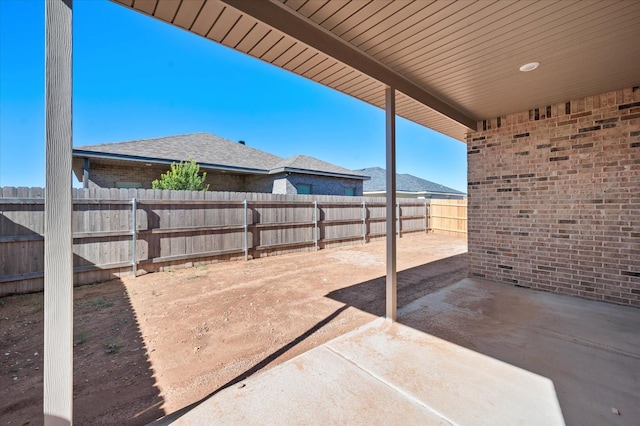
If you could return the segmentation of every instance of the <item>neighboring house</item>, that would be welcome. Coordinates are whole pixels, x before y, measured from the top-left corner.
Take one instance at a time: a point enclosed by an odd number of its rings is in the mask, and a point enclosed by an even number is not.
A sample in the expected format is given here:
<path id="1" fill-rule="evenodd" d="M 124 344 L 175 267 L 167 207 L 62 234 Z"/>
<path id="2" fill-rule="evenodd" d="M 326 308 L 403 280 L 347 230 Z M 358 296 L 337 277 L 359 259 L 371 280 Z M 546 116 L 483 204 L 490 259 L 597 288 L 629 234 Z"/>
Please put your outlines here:
<path id="1" fill-rule="evenodd" d="M 449 199 L 466 199 L 467 197 L 465 193 L 444 186 L 409 174 L 396 174 L 396 197 L 401 198 Z M 385 169 L 376 167 L 357 170 L 357 172 L 370 176 L 372 178 L 364 183 L 363 196 L 384 197 L 386 194 L 386 174 Z"/>
<path id="2" fill-rule="evenodd" d="M 192 159 L 200 165 L 201 171 L 207 173 L 206 181 L 211 191 L 256 192 L 283 194 L 314 194 L 358 196 L 363 194 L 363 182 L 368 176 L 311 157 L 300 155 L 285 159 L 245 145 L 243 141 L 235 142 L 207 133 L 196 133 L 151 139 L 75 147 L 73 151 L 73 171 L 85 188 L 151 188 L 153 180 L 157 179 L 169 169 L 171 163 Z"/>

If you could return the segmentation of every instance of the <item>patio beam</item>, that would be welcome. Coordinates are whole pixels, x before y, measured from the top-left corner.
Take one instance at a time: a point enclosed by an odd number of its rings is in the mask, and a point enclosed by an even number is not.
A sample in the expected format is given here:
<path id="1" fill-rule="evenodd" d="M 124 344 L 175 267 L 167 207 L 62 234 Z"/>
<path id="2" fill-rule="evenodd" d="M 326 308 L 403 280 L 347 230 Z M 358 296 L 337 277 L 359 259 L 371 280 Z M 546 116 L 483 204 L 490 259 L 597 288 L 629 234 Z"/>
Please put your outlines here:
<path id="1" fill-rule="evenodd" d="M 397 319 L 397 282 L 396 259 L 396 149 L 395 108 L 395 89 L 392 87 L 386 87 L 385 92 L 386 149 L 386 318 L 390 319 L 394 321 Z"/>
<path id="2" fill-rule="evenodd" d="M 388 86 L 392 87 L 426 106 L 463 125 L 474 131 L 477 131 L 477 120 L 461 110 L 437 97 L 400 74 L 353 46 L 338 37 L 329 31 L 298 14 L 280 2 L 267 0 L 219 0 L 233 8 L 262 22 L 283 33 L 288 35 L 369 76 Z"/>
<path id="3" fill-rule="evenodd" d="M 72 0 L 45 0 L 45 80 L 46 175 L 45 198 L 44 265 L 44 379 L 43 412 L 45 425 L 72 425 L 73 375 L 73 259 L 72 236 L 72 27 Z"/>

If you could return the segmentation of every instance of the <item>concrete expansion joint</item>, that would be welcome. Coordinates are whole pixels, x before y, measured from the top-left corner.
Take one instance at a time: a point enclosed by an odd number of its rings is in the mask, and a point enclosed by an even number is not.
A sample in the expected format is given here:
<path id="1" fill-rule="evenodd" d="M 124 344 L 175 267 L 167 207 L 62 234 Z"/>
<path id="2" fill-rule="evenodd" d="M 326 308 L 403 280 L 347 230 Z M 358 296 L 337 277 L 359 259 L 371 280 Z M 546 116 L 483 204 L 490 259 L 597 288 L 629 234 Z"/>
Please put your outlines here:
<path id="1" fill-rule="evenodd" d="M 640 354 L 637 354 L 621 350 L 611 346 L 580 338 L 567 334 L 561 333 L 541 327 L 527 326 L 525 325 L 517 327 L 519 328 L 528 330 L 538 334 L 541 334 L 553 337 L 565 341 L 611 353 L 635 359 L 640 361 Z"/>
<path id="2" fill-rule="evenodd" d="M 455 422 L 442 413 L 436 410 L 414 395 L 401 388 L 394 385 L 380 376 L 369 370 L 364 368 L 352 359 L 327 345 L 323 346 L 337 356 L 343 359 L 367 375 L 373 378 L 389 388 L 393 390 L 407 399 L 419 405 L 440 418 L 448 424 L 454 426 L 460 426 Z M 393 321 L 385 318 L 385 325 L 391 325 Z"/>

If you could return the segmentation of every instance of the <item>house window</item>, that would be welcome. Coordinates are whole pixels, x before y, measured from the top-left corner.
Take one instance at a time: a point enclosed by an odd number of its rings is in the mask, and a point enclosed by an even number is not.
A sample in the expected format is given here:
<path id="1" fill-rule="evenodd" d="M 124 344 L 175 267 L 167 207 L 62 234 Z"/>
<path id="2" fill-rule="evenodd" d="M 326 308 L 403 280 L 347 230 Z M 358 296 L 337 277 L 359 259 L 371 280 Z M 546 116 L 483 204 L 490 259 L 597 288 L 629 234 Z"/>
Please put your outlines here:
<path id="1" fill-rule="evenodd" d="M 121 189 L 135 189 L 142 188 L 142 184 L 138 182 L 116 182 L 116 188 Z"/>
<path id="2" fill-rule="evenodd" d="M 306 195 L 311 194 L 312 190 L 312 185 L 310 184 L 297 184 L 295 185 L 297 192 L 298 195 Z"/>
<path id="3" fill-rule="evenodd" d="M 344 191 L 344 195 L 347 196 L 354 196 L 356 195 L 356 191 L 355 187 L 350 187 L 352 188 L 345 188 Z"/>

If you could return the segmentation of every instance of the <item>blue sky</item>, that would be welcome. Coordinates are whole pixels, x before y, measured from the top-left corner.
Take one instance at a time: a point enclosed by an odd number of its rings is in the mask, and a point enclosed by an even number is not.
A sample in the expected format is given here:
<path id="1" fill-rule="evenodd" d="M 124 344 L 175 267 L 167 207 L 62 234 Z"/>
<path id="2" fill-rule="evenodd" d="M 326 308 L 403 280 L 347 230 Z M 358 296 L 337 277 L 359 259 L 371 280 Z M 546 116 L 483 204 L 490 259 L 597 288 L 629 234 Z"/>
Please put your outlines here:
<path id="1" fill-rule="evenodd" d="M 283 70 L 105 0 L 74 0 L 73 146 L 132 140 L 206 131 L 233 140 L 244 140 L 248 145 L 283 157 L 304 154 L 351 169 L 385 165 L 384 111 Z M 44 0 L 0 0 L 0 186 L 44 186 Z M 466 148 L 464 144 L 398 117 L 397 122 L 397 168 L 399 173 L 409 173 L 466 192 Z"/>

